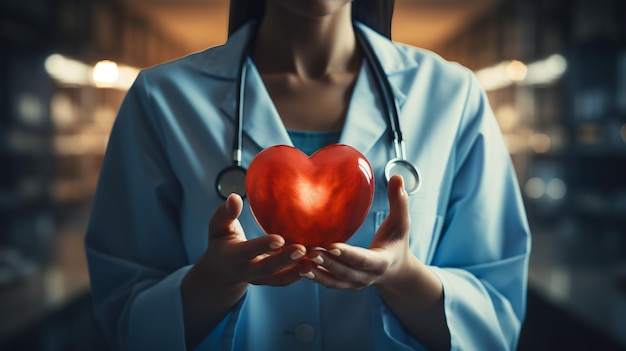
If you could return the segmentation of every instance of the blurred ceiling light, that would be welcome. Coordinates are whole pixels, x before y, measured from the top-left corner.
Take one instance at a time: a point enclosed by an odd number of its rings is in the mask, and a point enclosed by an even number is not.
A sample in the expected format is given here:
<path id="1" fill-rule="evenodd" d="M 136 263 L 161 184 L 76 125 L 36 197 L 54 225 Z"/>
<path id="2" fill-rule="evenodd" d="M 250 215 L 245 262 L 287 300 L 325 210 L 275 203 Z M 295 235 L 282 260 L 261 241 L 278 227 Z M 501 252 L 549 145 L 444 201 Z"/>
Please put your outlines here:
<path id="1" fill-rule="evenodd" d="M 139 72 L 139 69 L 132 67 L 118 64 L 112 61 L 106 60 L 102 60 L 95 64 L 92 73 L 92 83 L 95 87 L 102 88 L 111 88 L 125 91 L 129 89 L 135 80 Z"/>
<path id="2" fill-rule="evenodd" d="M 567 61 L 562 55 L 554 54 L 546 58 L 532 63 L 526 64 L 518 60 L 503 61 L 493 66 L 481 69 L 475 72 L 476 75 L 485 90 L 490 91 L 500 89 L 514 84 L 525 85 L 540 85 L 552 83 L 560 78 L 567 71 Z"/>
<path id="3" fill-rule="evenodd" d="M 109 60 L 104 60 L 100 61 L 93 67 L 82 62 L 68 58 L 60 54 L 52 54 L 45 60 L 45 69 L 49 76 L 62 85 L 77 86 L 93 86 L 99 88 L 111 88 L 124 91 L 128 90 L 133 83 L 139 73 L 139 69 L 133 67 L 121 65 Z"/>
<path id="4" fill-rule="evenodd" d="M 547 84 L 557 80 L 564 74 L 567 68 L 567 61 L 562 55 L 554 54 L 542 60 L 532 63 L 528 65 L 528 74 L 524 80 L 523 83 L 527 85 L 536 85 Z"/>
<path id="5" fill-rule="evenodd" d="M 524 189 L 527 196 L 532 199 L 538 199 L 542 197 L 545 193 L 546 186 L 544 180 L 538 177 L 533 177 L 528 179 L 525 185 Z"/>
<path id="6" fill-rule="evenodd" d="M 118 65 L 119 75 L 117 80 L 114 86 L 114 88 L 125 91 L 131 87 L 139 73 L 139 69 L 130 66 Z"/>
<path id="7" fill-rule="evenodd" d="M 564 198 L 567 192 L 567 187 L 564 181 L 558 178 L 554 178 L 547 182 L 546 189 L 546 193 L 551 199 L 556 200 L 560 200 Z"/>
<path id="8" fill-rule="evenodd" d="M 496 65 L 490 67 L 484 68 L 475 72 L 478 79 L 481 83 L 484 89 L 488 91 L 495 90 L 508 86 L 513 82 L 508 78 L 507 69 L 509 62 L 503 62 Z"/>
<path id="9" fill-rule="evenodd" d="M 511 81 L 522 81 L 526 78 L 528 71 L 527 66 L 522 62 L 518 60 L 513 60 L 508 63 L 506 68 L 507 76 Z"/>
<path id="10" fill-rule="evenodd" d="M 89 76 L 90 66 L 76 60 L 71 59 L 59 54 L 52 54 L 44 61 L 45 69 L 49 76 L 51 77 L 61 84 L 68 85 L 75 85 L 82 86 L 89 85 Z"/>
<path id="11" fill-rule="evenodd" d="M 92 78 L 93 84 L 97 87 L 112 87 L 117 81 L 119 77 L 119 70 L 118 66 L 115 62 L 108 60 L 102 60 L 97 62 L 92 71 Z"/>

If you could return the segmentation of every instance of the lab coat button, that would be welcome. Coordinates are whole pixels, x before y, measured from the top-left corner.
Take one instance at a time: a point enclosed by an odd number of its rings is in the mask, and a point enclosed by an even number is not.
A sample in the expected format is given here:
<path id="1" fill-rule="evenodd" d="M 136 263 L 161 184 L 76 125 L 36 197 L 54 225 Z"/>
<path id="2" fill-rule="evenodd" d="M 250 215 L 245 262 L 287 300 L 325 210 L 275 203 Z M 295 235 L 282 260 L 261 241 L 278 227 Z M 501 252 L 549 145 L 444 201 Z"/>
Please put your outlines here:
<path id="1" fill-rule="evenodd" d="M 300 342 L 301 343 L 308 343 L 312 341 L 314 339 L 315 331 L 312 325 L 308 324 L 302 324 L 298 326 L 297 326 L 294 331 L 296 340 Z"/>

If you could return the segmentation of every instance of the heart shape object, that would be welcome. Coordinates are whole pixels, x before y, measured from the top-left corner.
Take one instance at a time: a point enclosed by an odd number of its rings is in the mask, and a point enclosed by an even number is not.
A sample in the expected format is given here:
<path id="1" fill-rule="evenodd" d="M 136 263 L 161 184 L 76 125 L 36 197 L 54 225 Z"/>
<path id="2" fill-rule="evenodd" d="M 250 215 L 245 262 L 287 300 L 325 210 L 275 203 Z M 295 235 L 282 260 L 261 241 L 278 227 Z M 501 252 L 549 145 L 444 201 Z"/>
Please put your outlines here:
<path id="1" fill-rule="evenodd" d="M 261 227 L 267 233 L 282 235 L 288 244 L 298 243 L 308 247 L 326 247 L 331 243 L 344 242 L 350 238 L 365 219 L 372 203 L 374 192 L 374 174 L 371 165 L 361 153 L 348 145 L 332 144 L 321 149 L 309 157 L 294 147 L 283 145 L 272 146 L 257 154 L 249 166 L 246 177 L 246 191 L 252 213 Z"/>

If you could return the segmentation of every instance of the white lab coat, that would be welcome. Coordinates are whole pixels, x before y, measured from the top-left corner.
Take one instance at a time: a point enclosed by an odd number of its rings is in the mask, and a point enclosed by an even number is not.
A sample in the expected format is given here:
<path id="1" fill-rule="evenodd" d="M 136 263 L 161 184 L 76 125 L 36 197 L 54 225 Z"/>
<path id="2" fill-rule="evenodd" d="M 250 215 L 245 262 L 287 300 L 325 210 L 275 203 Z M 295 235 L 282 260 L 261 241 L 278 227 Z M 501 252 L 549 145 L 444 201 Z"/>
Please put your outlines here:
<path id="1" fill-rule="evenodd" d="M 217 174 L 232 163 L 237 67 L 250 30 L 246 25 L 223 45 L 142 71 L 125 99 L 111 134 L 86 237 L 86 244 L 96 315 L 114 349 L 143 350 L 185 350 L 180 284 L 183 276 L 207 247 L 208 220 L 221 201 L 214 188 Z M 483 91 L 470 71 L 426 51 L 396 44 L 367 29 L 367 39 L 372 43 L 391 84 L 398 103 L 408 159 L 419 168 L 424 182 L 419 192 L 410 197 L 412 252 L 435 272 L 444 286 L 446 316 L 453 350 L 502 350 L 515 348 L 524 314 L 529 242 L 529 231 L 515 175 L 502 137 Z M 287 287 L 250 286 L 244 298 L 197 349 L 202 350 L 402 350 L 423 349 L 420 343 L 409 335 L 372 287 L 356 291 L 330 290 L 305 279 Z M 389 210 L 383 171 L 386 162 L 394 156 L 386 116 L 381 110 L 381 99 L 370 74 L 364 65 L 358 77 L 340 141 L 361 151 L 372 164 L 376 178 L 375 198 L 368 217 L 348 243 L 366 247 Z M 258 151 L 275 144 L 292 144 L 252 61 L 246 83 L 243 152 L 243 165 L 247 166 Z M 240 220 L 249 238 L 263 235 L 245 202 Z"/>

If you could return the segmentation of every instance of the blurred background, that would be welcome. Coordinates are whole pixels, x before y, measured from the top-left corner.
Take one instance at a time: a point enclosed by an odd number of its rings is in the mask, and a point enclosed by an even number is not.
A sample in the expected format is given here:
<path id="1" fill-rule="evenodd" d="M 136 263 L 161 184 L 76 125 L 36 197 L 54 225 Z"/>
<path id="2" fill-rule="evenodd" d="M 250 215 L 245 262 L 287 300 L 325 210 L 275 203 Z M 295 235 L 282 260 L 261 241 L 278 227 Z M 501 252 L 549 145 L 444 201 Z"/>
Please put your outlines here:
<path id="1" fill-rule="evenodd" d="M 527 312 L 519 350 L 626 350 L 626 0 L 396 0 L 393 39 L 434 51 L 475 71 L 489 96 L 515 165 L 533 233 Z M 109 132 L 125 92 L 139 70 L 226 41 L 228 0 L 0 0 L 0 350 L 107 350 L 93 319 L 83 243 L 84 231 Z"/>

